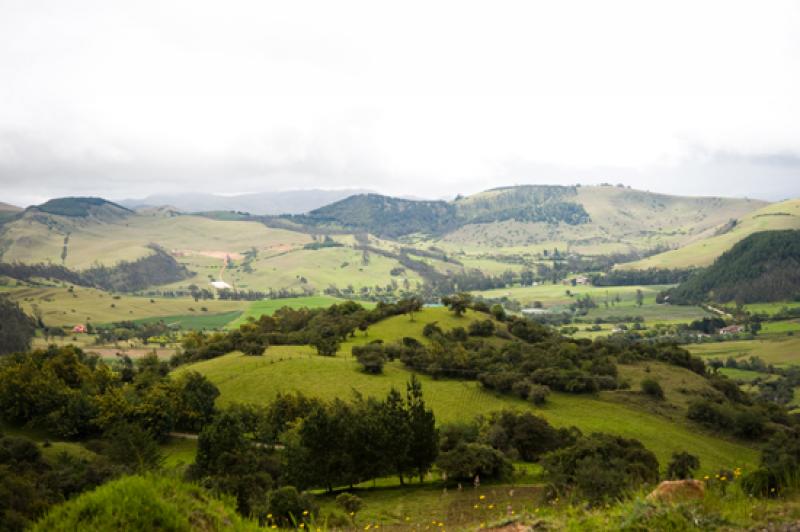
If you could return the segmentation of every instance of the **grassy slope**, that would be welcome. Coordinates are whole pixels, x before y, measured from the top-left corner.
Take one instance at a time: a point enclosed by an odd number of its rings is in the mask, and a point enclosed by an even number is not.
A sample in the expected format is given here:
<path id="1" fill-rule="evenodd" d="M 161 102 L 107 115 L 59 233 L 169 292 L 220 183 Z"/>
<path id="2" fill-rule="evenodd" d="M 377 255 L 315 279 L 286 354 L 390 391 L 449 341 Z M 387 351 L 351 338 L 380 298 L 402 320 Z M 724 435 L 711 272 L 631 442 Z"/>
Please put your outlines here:
<path id="1" fill-rule="evenodd" d="M 388 364 L 382 376 L 372 376 L 361 372 L 358 365 L 349 355 L 349 346 L 379 338 L 389 341 L 409 335 L 417 336 L 426 322 L 437 321 L 446 328 L 469 323 L 471 317 L 456 319 L 442 309 L 425 309 L 412 324 L 405 315 L 386 320 L 370 328 L 367 337 L 359 335 L 352 343 L 343 345 L 338 357 L 318 357 L 311 348 L 303 346 L 272 346 L 263 357 L 248 357 L 235 353 L 182 368 L 177 371 L 196 370 L 208 376 L 221 390 L 220 403 L 244 402 L 267 403 L 278 393 L 299 390 L 307 394 L 328 399 L 347 397 L 355 390 L 366 396 L 384 396 L 391 387 L 403 389 L 410 374 L 397 362 Z M 748 447 L 699 433 L 683 421 L 675 422 L 662 415 L 655 415 L 641 409 L 638 404 L 604 394 L 599 398 L 555 393 L 547 407 L 538 408 L 512 397 L 496 395 L 481 388 L 477 383 L 451 380 L 436 380 L 421 376 L 426 399 L 441 422 L 464 420 L 504 408 L 530 409 L 544 416 L 558 426 L 576 425 L 585 432 L 606 431 L 640 439 L 658 455 L 662 464 L 666 464 L 673 451 L 690 450 L 701 456 L 704 468 L 755 464 L 756 452 Z M 685 379 L 693 378 L 686 372 Z"/>
<path id="2" fill-rule="evenodd" d="M 270 315 L 282 307 L 299 308 L 315 308 L 328 307 L 333 304 L 340 303 L 344 301 L 340 299 L 328 296 L 308 296 L 310 297 L 288 298 L 281 298 L 252 302 L 241 316 L 228 324 L 228 328 L 235 328 L 246 322 L 249 317 L 258 318 L 263 314 Z M 362 304 L 369 306 L 369 304 L 363 303 Z"/>
<path id="3" fill-rule="evenodd" d="M 257 523 L 241 518 L 235 511 L 235 504 L 231 499 L 219 500 L 198 486 L 184 482 L 176 478 L 149 476 L 129 476 L 112 481 L 51 509 L 45 517 L 36 523 L 32 530 L 38 531 L 65 530 L 130 530 L 134 531 L 157 530 L 185 531 L 194 530 L 259 530 Z"/>
<path id="4" fill-rule="evenodd" d="M 626 264 L 620 267 L 635 269 L 658 268 L 682 268 L 694 266 L 708 266 L 720 255 L 735 244 L 749 235 L 759 231 L 789 229 L 800 229 L 800 200 L 796 199 L 768 205 L 739 219 L 739 223 L 729 232 L 697 241 L 680 248 L 652 256 L 642 260 Z"/>
<path id="5" fill-rule="evenodd" d="M 563 199 L 582 204 L 592 220 L 590 224 L 572 226 L 564 224 L 525 223 L 512 221 L 498 223 L 469 225 L 445 236 L 443 242 L 465 246 L 477 244 L 481 246 L 498 247 L 529 245 L 545 245 L 590 254 L 607 253 L 651 249 L 659 245 L 680 245 L 711 234 L 715 228 L 733 218 L 738 218 L 764 205 L 763 202 L 751 200 L 671 196 L 615 187 L 589 186 L 578 188 L 576 196 Z M 497 195 L 498 191 L 488 191 L 475 196 Z"/>
<path id="6" fill-rule="evenodd" d="M 693 344 L 686 347 L 694 354 L 704 357 L 725 360 L 732 355 L 735 359 L 747 358 L 754 356 L 758 356 L 766 362 L 777 365 L 783 365 L 800 364 L 800 336 L 781 336 L 770 338 L 763 338 L 752 340 L 748 340 Z"/>
<path id="7" fill-rule="evenodd" d="M 93 289 L 77 287 L 70 293 L 67 288 L 55 287 L 15 289 L 9 293 L 12 300 L 18 301 L 27 313 L 32 314 L 34 305 L 41 310 L 44 322 L 50 326 L 71 325 L 88 322 L 101 323 L 155 317 L 195 315 L 199 316 L 243 310 L 249 306 L 249 302 L 212 300 L 195 302 L 192 298 L 153 298 L 122 295 L 116 300 L 109 293 Z M 201 307 L 206 307 L 208 312 L 201 311 Z"/>
<path id="8" fill-rule="evenodd" d="M 641 289 L 645 297 L 645 303 L 654 303 L 656 295 L 672 285 L 624 286 L 605 287 L 593 286 L 569 286 L 561 284 L 543 284 L 535 286 L 519 286 L 475 292 L 474 294 L 489 298 L 496 298 L 507 297 L 513 300 L 517 300 L 525 306 L 530 305 L 535 301 L 540 301 L 547 308 L 568 305 L 573 302 L 576 298 L 588 295 L 593 298 L 598 305 L 602 305 L 607 297 L 610 303 L 617 295 L 621 301 L 612 308 L 624 308 L 635 309 L 635 297 L 637 289 Z M 568 290 L 573 296 L 567 295 Z"/>

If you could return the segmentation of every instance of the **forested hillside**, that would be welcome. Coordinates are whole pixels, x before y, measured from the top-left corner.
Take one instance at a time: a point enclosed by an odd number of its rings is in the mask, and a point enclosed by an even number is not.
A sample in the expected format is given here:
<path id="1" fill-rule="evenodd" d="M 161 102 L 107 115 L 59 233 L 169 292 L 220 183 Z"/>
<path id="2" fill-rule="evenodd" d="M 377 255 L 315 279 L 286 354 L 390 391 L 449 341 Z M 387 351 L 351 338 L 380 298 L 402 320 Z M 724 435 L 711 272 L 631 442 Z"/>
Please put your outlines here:
<path id="1" fill-rule="evenodd" d="M 722 254 L 712 266 L 695 274 L 670 292 L 671 301 L 678 303 L 696 303 L 708 300 L 726 303 L 731 302 L 744 303 L 793 300 L 800 298 L 800 231 L 796 230 L 756 232 L 735 245 L 732 249 Z"/>

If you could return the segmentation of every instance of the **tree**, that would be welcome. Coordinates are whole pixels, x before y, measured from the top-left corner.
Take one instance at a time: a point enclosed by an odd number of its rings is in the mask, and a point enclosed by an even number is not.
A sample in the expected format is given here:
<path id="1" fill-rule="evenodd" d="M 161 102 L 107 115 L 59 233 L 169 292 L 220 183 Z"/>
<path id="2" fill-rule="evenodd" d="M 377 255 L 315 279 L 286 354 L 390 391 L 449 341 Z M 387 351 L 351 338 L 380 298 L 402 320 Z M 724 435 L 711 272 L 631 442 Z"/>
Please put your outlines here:
<path id="1" fill-rule="evenodd" d="M 644 299 L 644 295 L 641 289 L 637 289 L 636 292 L 636 302 L 637 306 L 641 307 L 643 304 Z"/>
<path id="2" fill-rule="evenodd" d="M 451 296 L 446 296 L 441 298 L 442 303 L 450 309 L 457 316 L 462 316 L 469 307 L 472 301 L 472 295 L 466 292 L 462 292 Z"/>
<path id="3" fill-rule="evenodd" d="M 588 437 L 578 439 L 574 445 L 550 453 L 543 458 L 542 464 L 551 481 L 550 489 L 553 496 L 572 493 L 588 500 L 592 504 L 621 499 L 626 493 L 646 483 L 652 483 L 658 480 L 658 462 L 654 454 L 648 450 L 637 440 L 599 433 L 595 433 Z"/>
<path id="4" fill-rule="evenodd" d="M 285 486 L 280 488 L 270 491 L 268 497 L 268 506 L 269 512 L 277 524 L 286 528 L 295 528 L 300 524 L 310 520 L 314 518 L 318 511 L 318 507 L 311 495 L 304 493 L 300 493 L 294 486 Z"/>
<path id="5" fill-rule="evenodd" d="M 667 473 L 668 478 L 675 480 L 692 478 L 694 472 L 700 468 L 700 461 L 698 457 L 684 451 L 679 453 L 673 453 L 670 463 L 668 464 Z"/>
<path id="6" fill-rule="evenodd" d="M 212 419 L 215 410 L 214 403 L 220 393 L 217 387 L 203 375 L 195 371 L 191 371 L 181 375 L 176 383 L 178 394 L 177 416 L 176 425 L 178 429 L 198 432 Z"/>
<path id="7" fill-rule="evenodd" d="M 663 400 L 665 396 L 663 389 L 659 383 L 659 382 L 653 379 L 645 379 L 641 381 L 641 388 L 642 392 L 649 396 L 659 400 Z"/>
<path id="8" fill-rule="evenodd" d="M 438 433 L 433 412 L 426 407 L 423 397 L 421 384 L 414 374 L 407 384 L 406 405 L 408 413 L 408 422 L 410 433 L 408 452 L 409 463 L 422 482 L 426 473 L 430 470 L 438 455 Z"/>
<path id="9" fill-rule="evenodd" d="M 131 472 L 139 473 L 160 467 L 163 463 L 164 457 L 157 442 L 149 432 L 135 423 L 120 422 L 107 430 L 104 435 L 104 439 L 108 444 L 105 454 L 115 463 L 124 465 Z"/>
<path id="10" fill-rule="evenodd" d="M 13 302 L 6 297 L 0 295 L 0 355 L 16 352 L 22 352 L 27 351 L 30 347 L 31 341 L 35 333 L 35 327 L 34 320 L 26 315 L 21 309 L 18 304 Z"/>
<path id="11" fill-rule="evenodd" d="M 487 445 L 476 443 L 460 443 L 452 450 L 441 453 L 436 462 L 438 468 L 446 474 L 448 479 L 471 481 L 477 475 L 484 479 L 504 479 L 510 477 L 513 472 L 513 466 L 506 456 L 501 452 Z"/>

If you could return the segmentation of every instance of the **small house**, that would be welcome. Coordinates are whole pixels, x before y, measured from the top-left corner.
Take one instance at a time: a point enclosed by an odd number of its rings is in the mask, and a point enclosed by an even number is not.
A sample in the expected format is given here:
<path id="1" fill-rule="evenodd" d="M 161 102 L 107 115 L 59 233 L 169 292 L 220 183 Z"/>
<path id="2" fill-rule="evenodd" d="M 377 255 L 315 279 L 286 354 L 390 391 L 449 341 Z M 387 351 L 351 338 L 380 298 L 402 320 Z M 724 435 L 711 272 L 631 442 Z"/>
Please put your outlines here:
<path id="1" fill-rule="evenodd" d="M 78 333 L 87 333 L 87 329 L 85 325 L 81 324 L 78 324 L 73 327 L 72 332 L 77 334 Z"/>
<path id="2" fill-rule="evenodd" d="M 744 329 L 744 327 L 740 325 L 730 325 L 719 330 L 719 335 L 736 334 L 741 333 Z"/>

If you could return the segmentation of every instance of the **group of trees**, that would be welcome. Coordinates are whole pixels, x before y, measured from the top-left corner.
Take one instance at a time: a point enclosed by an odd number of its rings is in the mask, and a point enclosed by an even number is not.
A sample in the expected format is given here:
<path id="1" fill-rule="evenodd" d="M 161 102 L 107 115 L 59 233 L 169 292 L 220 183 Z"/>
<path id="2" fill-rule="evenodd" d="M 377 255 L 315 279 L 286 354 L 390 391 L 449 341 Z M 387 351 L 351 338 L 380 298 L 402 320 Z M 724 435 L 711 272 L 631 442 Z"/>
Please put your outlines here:
<path id="1" fill-rule="evenodd" d="M 225 333 L 220 332 L 209 334 L 196 331 L 185 335 L 182 342 L 183 353 L 175 357 L 174 364 L 212 358 L 236 350 L 252 355 L 260 355 L 271 345 L 312 345 L 320 355 L 332 356 L 336 353 L 341 342 L 354 335 L 357 330 L 365 331 L 369 325 L 391 316 L 401 314 L 413 314 L 423 306 L 420 300 L 413 298 L 392 303 L 378 303 L 374 309 L 368 310 L 352 301 L 317 309 L 283 307 L 270 316 L 265 314 L 258 319 L 251 319 L 237 330 Z"/>
<path id="2" fill-rule="evenodd" d="M 800 231 L 796 230 L 758 232 L 750 235 L 736 244 L 718 258 L 712 266 L 698 272 L 679 285 L 668 292 L 671 303 L 688 304 L 695 304 L 710 300 L 725 303 L 730 302 L 745 303 L 790 300 L 800 297 Z"/>
<path id="3" fill-rule="evenodd" d="M 30 348 L 31 341 L 35 333 L 36 324 L 33 319 L 26 315 L 22 310 L 18 304 L 5 297 L 0 295 L 0 355 L 16 352 L 25 351 Z"/>
<path id="4" fill-rule="evenodd" d="M 83 438 L 97 436 L 121 424 L 135 424 L 146 430 L 157 440 L 163 440 L 171 430 L 197 430 L 212 417 L 214 399 L 220 393 L 206 378 L 195 372 L 190 372 L 172 380 L 168 375 L 169 365 L 152 356 L 140 359 L 136 365 L 120 365 L 119 371 L 94 356 L 90 356 L 72 346 L 58 348 L 54 346 L 47 349 L 4 356 L 0 365 L 0 419 L 12 424 L 44 428 L 56 435 L 67 438 Z"/>
<path id="5" fill-rule="evenodd" d="M 46 349 L 0 357 L 0 420 L 8 427 L 24 426 L 45 430 L 54 436 L 81 441 L 92 453 L 75 455 L 64 452 L 45 458 L 37 444 L 25 438 L 0 435 L 0 523 L 10 530 L 20 530 L 52 505 L 122 474 L 139 472 L 159 467 L 163 459 L 158 443 L 173 430 L 199 431 L 212 419 L 218 390 L 208 380 L 196 373 L 186 373 L 175 379 L 167 377 L 168 366 L 151 356 L 136 363 L 107 364 L 72 347 Z"/>
<path id="6" fill-rule="evenodd" d="M 572 393 L 590 393 L 605 389 L 617 389 L 624 383 L 618 378 L 617 363 L 641 360 L 658 360 L 689 369 L 701 375 L 705 375 L 705 366 L 702 360 L 675 345 L 651 345 L 622 338 L 574 339 L 563 337 L 544 325 L 528 320 L 505 316 L 501 309 L 497 312 L 480 301 L 472 303 L 467 296 L 457 295 L 442 299 L 457 314 L 462 314 L 466 308 L 473 308 L 505 321 L 499 326 L 488 320 L 496 329 L 492 331 L 486 320 L 472 322 L 467 330 L 459 326 L 446 332 L 433 323 L 425 326 L 423 333 L 429 340 L 426 346 L 411 338 L 404 338 L 399 344 L 367 346 L 371 355 L 383 354 L 386 359 L 396 357 L 411 369 L 434 376 L 478 380 L 485 388 L 527 397 L 534 402 L 541 402 L 549 389 Z M 487 339 L 486 335 L 504 338 L 504 343 Z"/>
<path id="7" fill-rule="evenodd" d="M 185 266 L 179 263 L 161 247 L 151 243 L 149 247 L 151 254 L 133 261 L 122 261 L 111 267 L 99 265 L 80 271 L 75 271 L 59 265 L 45 264 L 0 263 L 0 275 L 27 281 L 36 278 L 52 279 L 76 285 L 96 288 L 108 291 L 125 292 L 139 291 L 153 285 L 167 284 L 183 280 L 193 275 Z"/>

